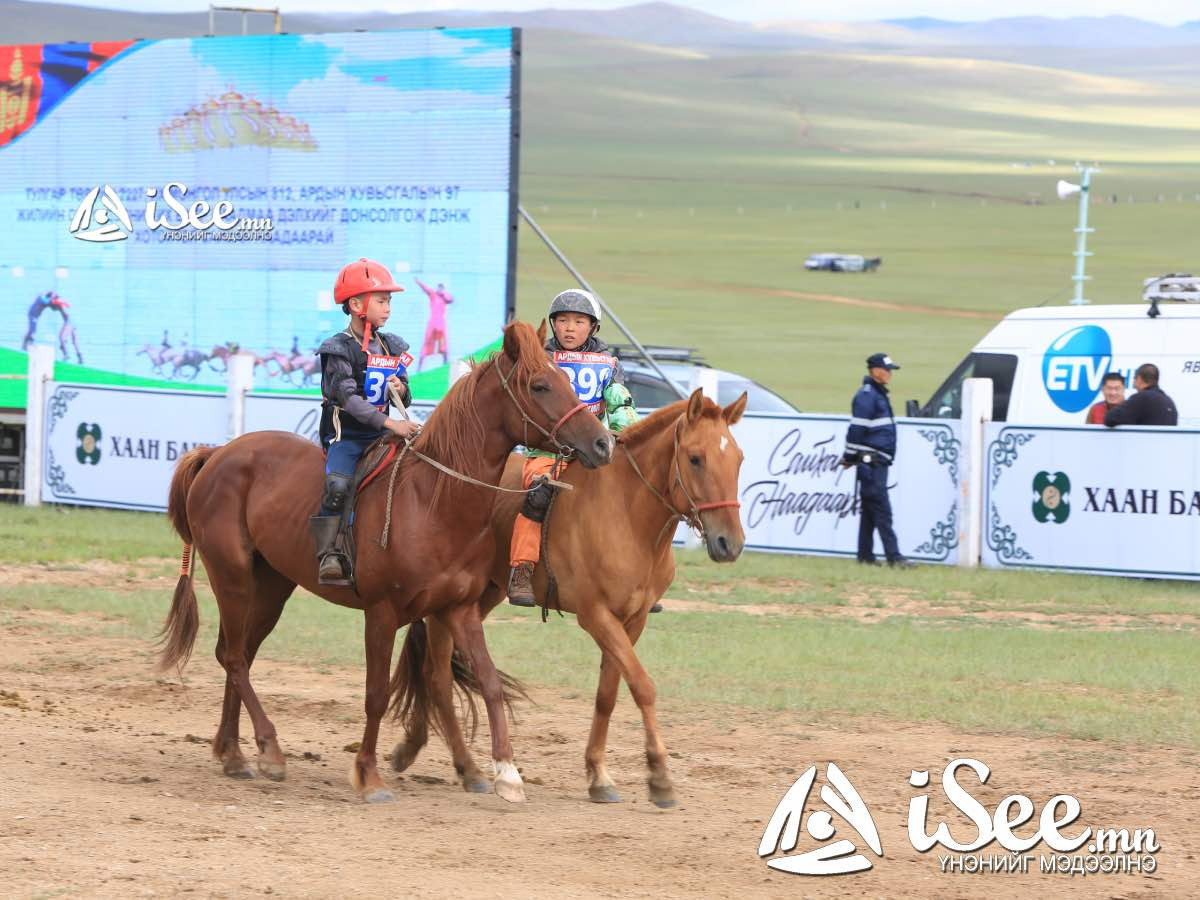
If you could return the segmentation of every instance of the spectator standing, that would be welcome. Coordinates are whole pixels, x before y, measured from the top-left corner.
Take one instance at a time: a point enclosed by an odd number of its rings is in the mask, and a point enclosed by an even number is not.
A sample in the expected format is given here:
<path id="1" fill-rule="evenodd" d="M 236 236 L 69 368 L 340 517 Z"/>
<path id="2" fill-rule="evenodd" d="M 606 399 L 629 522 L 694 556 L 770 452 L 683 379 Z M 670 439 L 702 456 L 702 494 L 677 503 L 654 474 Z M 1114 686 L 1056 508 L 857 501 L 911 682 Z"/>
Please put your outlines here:
<path id="1" fill-rule="evenodd" d="M 1159 369 L 1153 364 L 1147 363 L 1140 366 L 1135 372 L 1134 383 L 1137 392 L 1120 405 L 1108 411 L 1104 418 L 1104 424 L 1109 427 L 1129 425 L 1176 426 L 1178 422 L 1178 413 L 1173 400 L 1159 388 Z"/>

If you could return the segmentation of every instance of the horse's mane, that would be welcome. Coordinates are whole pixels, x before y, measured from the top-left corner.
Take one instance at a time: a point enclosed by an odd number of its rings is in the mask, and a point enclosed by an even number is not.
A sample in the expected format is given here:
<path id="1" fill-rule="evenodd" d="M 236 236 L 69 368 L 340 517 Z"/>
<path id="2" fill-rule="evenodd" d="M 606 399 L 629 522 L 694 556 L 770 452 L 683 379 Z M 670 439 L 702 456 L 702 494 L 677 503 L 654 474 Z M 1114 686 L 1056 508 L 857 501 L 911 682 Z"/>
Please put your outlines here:
<path id="1" fill-rule="evenodd" d="M 654 411 L 644 418 L 622 430 L 617 437 L 618 441 L 633 447 L 650 438 L 657 435 L 674 424 L 677 419 L 686 412 L 689 400 L 680 400 Z M 723 409 L 709 398 L 703 398 L 702 417 L 714 419 L 719 418 Z"/>
<path id="2" fill-rule="evenodd" d="M 502 349 L 480 362 L 472 363 L 470 371 L 451 386 L 447 394 L 435 407 L 413 446 L 417 450 L 462 474 L 472 471 L 478 463 L 486 437 L 485 428 L 479 414 L 477 395 L 482 381 L 505 355 Z M 509 380 L 515 392 L 520 392 L 527 384 L 534 371 L 546 365 L 546 357 L 535 332 L 529 324 L 517 322 L 509 327 L 509 332 L 516 341 L 517 349 L 516 371 Z M 445 487 L 448 477 L 438 472 L 431 503 L 436 503 Z"/>

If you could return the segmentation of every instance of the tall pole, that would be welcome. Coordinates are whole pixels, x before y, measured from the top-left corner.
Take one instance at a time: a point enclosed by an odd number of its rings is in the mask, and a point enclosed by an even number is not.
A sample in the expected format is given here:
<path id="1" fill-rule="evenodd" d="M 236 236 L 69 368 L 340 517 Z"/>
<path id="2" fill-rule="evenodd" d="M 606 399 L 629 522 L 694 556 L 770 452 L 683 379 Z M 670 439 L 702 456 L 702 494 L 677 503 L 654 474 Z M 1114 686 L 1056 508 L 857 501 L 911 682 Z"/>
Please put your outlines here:
<path id="1" fill-rule="evenodd" d="M 1075 253 L 1074 296 L 1071 302 L 1074 305 L 1081 305 L 1090 303 L 1084 296 L 1084 282 L 1089 279 L 1085 274 L 1085 259 L 1092 254 L 1086 251 L 1087 235 L 1095 230 L 1087 226 L 1088 217 L 1090 177 L 1093 172 L 1099 170 L 1092 167 L 1081 167 L 1082 176 L 1080 185 L 1078 225 L 1075 230 L 1077 237 L 1077 245 Z"/>

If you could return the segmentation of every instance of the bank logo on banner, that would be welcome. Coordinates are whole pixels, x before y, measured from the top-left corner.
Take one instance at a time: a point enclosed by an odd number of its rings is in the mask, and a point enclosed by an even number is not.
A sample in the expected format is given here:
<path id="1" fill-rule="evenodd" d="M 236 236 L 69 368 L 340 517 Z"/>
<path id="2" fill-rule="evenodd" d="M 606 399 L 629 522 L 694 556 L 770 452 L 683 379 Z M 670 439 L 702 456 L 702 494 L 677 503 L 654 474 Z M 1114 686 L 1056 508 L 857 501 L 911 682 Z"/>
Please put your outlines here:
<path id="1" fill-rule="evenodd" d="M 808 835 L 823 846 L 799 854 L 782 856 L 766 861 L 770 868 L 795 874 L 812 875 L 837 875 L 870 870 L 873 864 L 859 852 L 855 842 L 845 838 L 829 843 L 838 832 L 829 811 L 823 809 L 809 813 L 805 825 Z M 767 857 L 778 851 L 787 854 L 796 849 L 799 839 L 800 827 L 817 770 L 814 764 L 798 779 L 780 801 L 765 830 L 758 848 L 758 856 Z M 821 787 L 820 796 L 824 803 L 846 822 L 878 857 L 883 857 L 883 852 L 877 828 L 866 805 L 859 794 L 837 765 L 831 762 L 827 768 L 826 776 L 829 783 Z"/>
<path id="2" fill-rule="evenodd" d="M 1104 328 L 1096 325 L 1086 325 L 1070 329 L 1052 342 L 1044 355 L 1042 368 L 1044 385 L 1049 397 L 1058 408 L 1068 413 L 1078 413 L 1089 407 L 1101 388 L 1103 376 L 1112 368 L 1112 341 Z"/>
<path id="3" fill-rule="evenodd" d="M 68 230 L 75 238 L 86 241 L 103 243 L 125 240 L 133 231 L 132 222 L 124 205 L 116 193 L 108 184 L 91 189 L 74 214 Z"/>
<path id="4" fill-rule="evenodd" d="M 99 424 L 80 423 L 77 429 L 78 446 L 76 450 L 76 456 L 80 464 L 90 464 L 95 465 L 99 463 L 101 456 L 100 441 L 102 437 L 102 432 Z"/>
<path id="5" fill-rule="evenodd" d="M 1049 473 L 1045 471 L 1039 471 L 1032 482 L 1034 497 L 1032 508 L 1034 518 L 1042 523 L 1052 520 L 1056 523 L 1060 524 L 1066 521 L 1070 513 L 1070 480 L 1064 472 Z"/>
<path id="6" fill-rule="evenodd" d="M 942 774 L 940 792 L 931 788 L 930 770 L 911 770 L 907 784 L 918 791 L 908 800 L 907 837 L 916 853 L 938 852 L 937 863 L 941 874 L 1154 874 L 1158 864 L 1156 855 L 1162 848 L 1153 829 L 1081 825 L 1082 804 L 1073 794 L 1059 793 L 1049 798 L 1039 812 L 1033 799 L 1022 793 L 1008 793 L 991 808 L 975 797 L 970 790 L 987 785 L 992 772 L 986 764 L 970 757 L 950 761 Z M 819 847 L 801 854 L 778 856 L 767 861 L 769 868 L 800 875 L 841 875 L 867 871 L 873 865 L 848 838 L 829 843 L 836 833 L 831 814 L 822 808 L 803 817 L 818 767 L 814 764 L 790 787 L 776 808 L 757 847 L 760 858 L 793 851 L 799 843 L 801 824 Z M 866 804 L 836 764 L 829 763 L 820 799 L 856 831 L 879 859 L 884 858 L 879 834 Z M 930 798 L 938 808 L 952 807 L 957 813 L 953 826 L 945 821 L 931 821 Z"/>

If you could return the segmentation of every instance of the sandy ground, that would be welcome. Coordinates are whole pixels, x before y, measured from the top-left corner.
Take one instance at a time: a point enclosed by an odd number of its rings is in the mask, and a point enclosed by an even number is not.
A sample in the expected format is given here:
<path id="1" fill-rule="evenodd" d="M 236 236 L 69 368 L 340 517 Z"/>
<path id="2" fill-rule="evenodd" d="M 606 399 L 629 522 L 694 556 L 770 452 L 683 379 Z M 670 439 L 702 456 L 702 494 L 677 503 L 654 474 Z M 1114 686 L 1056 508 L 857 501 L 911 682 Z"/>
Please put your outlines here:
<path id="1" fill-rule="evenodd" d="M 543 685 L 520 711 L 515 737 L 529 802 L 511 806 L 493 795 L 468 795 L 455 783 L 447 752 L 436 742 L 403 777 L 389 773 L 398 801 L 381 807 L 362 804 L 348 787 L 349 745 L 361 735 L 361 674 L 350 670 L 321 671 L 263 660 L 254 669 L 255 681 L 290 759 L 286 782 L 228 780 L 211 758 L 208 744 L 217 724 L 222 677 L 207 648 L 199 649 L 181 683 L 152 675 L 150 650 L 144 643 L 95 635 L 85 617 L 18 610 L 0 633 L 0 896 L 279 896 L 553 897 L 718 896 L 978 897 L 1059 895 L 1127 898 L 1200 896 L 1200 776 L 1191 751 L 1131 749 L 1087 742 L 962 733 L 940 726 L 857 720 L 811 722 L 783 714 L 720 708 L 687 708 L 664 697 L 661 712 L 681 804 L 675 810 L 658 810 L 646 801 L 638 711 L 624 693 L 614 718 L 609 761 L 625 802 L 611 806 L 587 803 L 582 758 L 590 714 L 589 700 Z M 916 853 L 906 837 L 911 768 L 932 769 L 930 824 L 944 818 L 956 836 L 970 840 L 974 827 L 947 804 L 938 784 L 947 760 L 972 755 L 993 768 L 989 785 L 969 788 L 991 810 L 1006 794 L 1026 793 L 1040 809 L 1058 791 L 1076 795 L 1084 808 L 1078 825 L 1153 827 L 1161 845 L 1155 874 L 1069 876 L 1030 874 L 943 874 L 936 851 Z M 806 810 L 828 809 L 818 796 L 829 760 L 839 764 L 869 806 L 883 843 L 882 859 L 836 814 L 837 838 L 850 838 L 875 865 L 869 872 L 837 877 L 798 876 L 768 869 L 755 850 L 782 794 L 809 765 L 819 764 L 817 785 Z M 385 724 L 383 747 L 390 748 L 399 735 Z M 797 853 L 819 846 L 803 831 Z M 481 763 L 487 757 L 485 734 L 475 743 Z"/>

